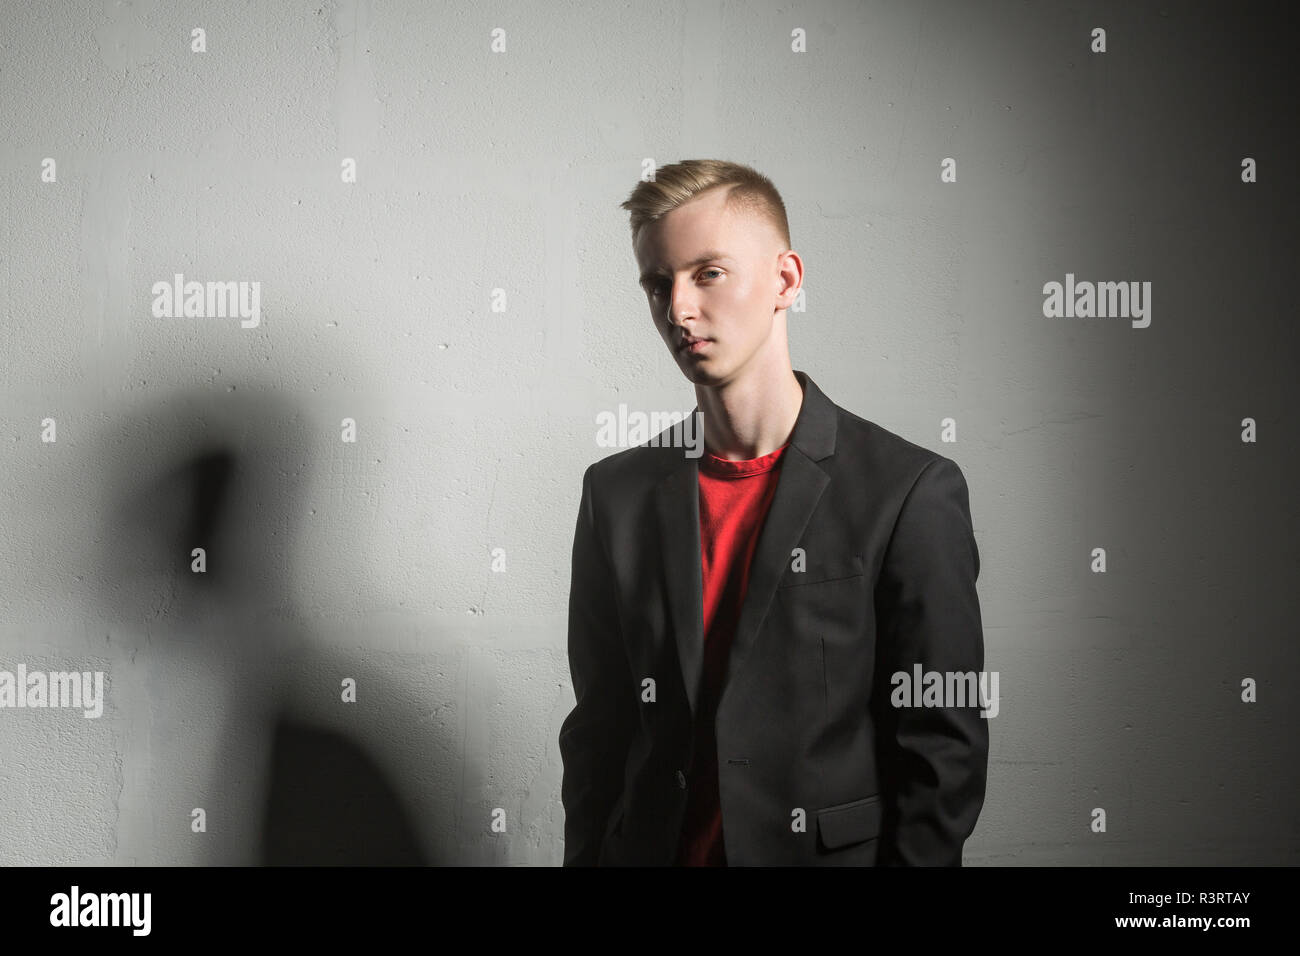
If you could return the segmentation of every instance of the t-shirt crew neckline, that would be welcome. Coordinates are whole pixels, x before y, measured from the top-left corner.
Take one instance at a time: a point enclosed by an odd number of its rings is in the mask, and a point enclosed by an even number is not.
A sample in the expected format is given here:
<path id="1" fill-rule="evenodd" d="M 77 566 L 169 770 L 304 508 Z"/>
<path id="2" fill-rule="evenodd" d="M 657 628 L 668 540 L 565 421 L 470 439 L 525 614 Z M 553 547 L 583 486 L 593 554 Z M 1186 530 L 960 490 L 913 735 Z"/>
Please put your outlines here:
<path id="1" fill-rule="evenodd" d="M 700 469 L 712 476 L 727 478 L 741 478 L 769 471 L 777 465 L 789 442 L 769 454 L 749 460 L 730 460 L 721 458 L 706 451 L 700 461 Z"/>

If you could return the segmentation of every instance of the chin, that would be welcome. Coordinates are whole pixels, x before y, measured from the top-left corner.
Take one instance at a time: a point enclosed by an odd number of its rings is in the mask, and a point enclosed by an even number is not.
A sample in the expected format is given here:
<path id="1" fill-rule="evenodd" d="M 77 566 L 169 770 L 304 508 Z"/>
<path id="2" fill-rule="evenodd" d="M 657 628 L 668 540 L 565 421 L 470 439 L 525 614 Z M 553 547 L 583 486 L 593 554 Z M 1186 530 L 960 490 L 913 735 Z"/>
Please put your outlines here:
<path id="1" fill-rule="evenodd" d="M 682 369 L 684 376 L 694 385 L 715 386 L 723 380 L 724 376 L 720 375 L 714 370 L 709 368 L 703 363 L 696 363 Z"/>

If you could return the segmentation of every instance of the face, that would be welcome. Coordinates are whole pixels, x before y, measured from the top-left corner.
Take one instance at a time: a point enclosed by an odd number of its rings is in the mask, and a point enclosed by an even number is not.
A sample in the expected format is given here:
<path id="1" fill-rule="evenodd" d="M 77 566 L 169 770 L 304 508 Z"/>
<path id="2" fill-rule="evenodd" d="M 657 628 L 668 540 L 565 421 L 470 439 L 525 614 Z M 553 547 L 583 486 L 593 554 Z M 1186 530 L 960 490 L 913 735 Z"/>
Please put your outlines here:
<path id="1" fill-rule="evenodd" d="M 755 361 L 773 357 L 778 350 L 788 363 L 783 310 L 790 306 L 802 275 L 797 255 L 785 248 L 781 235 L 768 221 L 742 208 L 733 210 L 725 207 L 726 187 L 706 191 L 642 229 L 633 247 L 653 320 L 678 365 L 690 382 L 717 387 L 733 380 Z M 703 341 L 682 347 L 689 338 Z"/>

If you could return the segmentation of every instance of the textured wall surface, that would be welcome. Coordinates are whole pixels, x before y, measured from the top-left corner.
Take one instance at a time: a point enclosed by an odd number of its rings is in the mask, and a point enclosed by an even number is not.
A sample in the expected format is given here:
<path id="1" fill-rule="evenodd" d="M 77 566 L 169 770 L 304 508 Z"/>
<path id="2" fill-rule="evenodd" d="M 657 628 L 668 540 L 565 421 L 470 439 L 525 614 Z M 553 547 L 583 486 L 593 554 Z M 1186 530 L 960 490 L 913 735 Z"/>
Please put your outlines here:
<path id="1" fill-rule="evenodd" d="M 806 310 L 789 313 L 792 360 L 841 406 L 958 461 L 967 477 L 979 550 L 987 669 L 1001 674 L 985 810 L 965 852 L 968 864 L 1298 863 L 1294 604 L 1300 553 L 1296 504 L 1295 131 L 1279 8 L 995 3 L 209 3 L 5 3 L 0 41 L 0 670 L 103 672 L 103 715 L 68 708 L 0 707 L 0 863 L 409 862 L 554 865 L 563 857 L 558 728 L 573 701 L 564 649 L 569 557 L 583 470 L 597 458 L 596 415 L 619 408 L 690 411 L 696 399 L 653 330 L 621 210 L 644 165 L 708 156 L 754 164 L 782 189 L 805 273 Z M 1044 285 L 1065 278 L 1150 283 L 1150 321 L 1044 316 Z M 258 318 L 156 316 L 154 283 L 260 282 Z"/>

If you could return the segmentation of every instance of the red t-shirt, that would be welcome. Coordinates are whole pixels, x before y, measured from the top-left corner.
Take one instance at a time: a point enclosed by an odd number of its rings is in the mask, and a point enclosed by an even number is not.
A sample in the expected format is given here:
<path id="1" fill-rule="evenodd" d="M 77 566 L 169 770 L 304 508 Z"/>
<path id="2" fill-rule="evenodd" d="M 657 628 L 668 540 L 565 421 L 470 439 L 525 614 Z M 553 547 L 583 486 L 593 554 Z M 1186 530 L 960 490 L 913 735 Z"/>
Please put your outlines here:
<path id="1" fill-rule="evenodd" d="M 715 738 L 715 715 L 731 643 L 746 591 L 755 546 L 777 485 L 780 459 L 788 444 L 767 455 L 746 461 L 729 461 L 705 452 L 699 463 L 700 538 L 702 563 L 704 651 L 701 693 L 695 724 L 695 750 L 690 776 L 691 783 L 678 849 L 677 864 L 692 866 L 725 866 Z"/>

